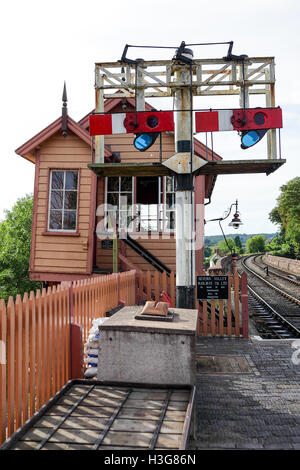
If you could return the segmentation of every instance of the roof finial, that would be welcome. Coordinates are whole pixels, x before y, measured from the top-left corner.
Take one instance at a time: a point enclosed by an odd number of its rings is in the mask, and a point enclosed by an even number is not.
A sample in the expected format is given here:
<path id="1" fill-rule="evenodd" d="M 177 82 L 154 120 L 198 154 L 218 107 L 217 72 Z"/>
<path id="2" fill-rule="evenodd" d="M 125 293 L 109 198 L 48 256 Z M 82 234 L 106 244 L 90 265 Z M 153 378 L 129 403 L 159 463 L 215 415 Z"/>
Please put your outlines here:
<path id="1" fill-rule="evenodd" d="M 63 103 L 62 112 L 62 133 L 65 138 L 67 135 L 68 124 L 67 123 L 67 117 L 68 113 L 67 106 L 67 96 L 66 87 L 66 83 L 64 80 L 64 85 L 62 99 Z"/>

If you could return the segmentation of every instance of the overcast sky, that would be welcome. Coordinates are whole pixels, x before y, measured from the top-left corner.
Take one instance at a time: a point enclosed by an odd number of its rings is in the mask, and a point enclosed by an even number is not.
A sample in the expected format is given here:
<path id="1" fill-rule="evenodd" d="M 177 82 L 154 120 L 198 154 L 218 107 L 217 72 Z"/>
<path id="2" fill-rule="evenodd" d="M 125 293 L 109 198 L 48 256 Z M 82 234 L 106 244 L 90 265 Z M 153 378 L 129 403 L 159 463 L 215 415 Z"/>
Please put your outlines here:
<path id="1" fill-rule="evenodd" d="M 218 176 L 210 206 L 206 206 L 206 219 L 221 217 L 226 209 L 238 198 L 243 226 L 237 233 L 276 233 L 276 228 L 268 219 L 269 212 L 275 205 L 282 184 L 299 175 L 300 75 L 299 51 L 300 47 L 300 3 L 295 0 L 253 0 L 249 2 L 216 0 L 212 2 L 197 0 L 174 1 L 154 0 L 147 2 L 132 0 L 127 3 L 123 1 L 66 0 L 34 1 L 11 0 L 1 3 L 0 26 L 1 60 L 1 122 L 0 220 L 4 217 L 4 209 L 10 209 L 18 198 L 33 192 L 34 176 L 34 165 L 14 154 L 17 148 L 61 115 L 61 99 L 64 79 L 67 84 L 69 115 L 77 121 L 94 108 L 94 62 L 119 61 L 125 44 L 177 46 L 183 40 L 187 43 L 234 41 L 233 54 L 246 54 L 250 57 L 276 56 L 276 105 L 282 106 L 284 127 L 281 132 L 282 156 L 288 162 L 272 174 Z M 236 133 L 214 133 L 214 150 L 226 159 L 267 158 L 263 141 L 247 152 L 240 149 L 240 142 Z M 220 58 L 226 55 L 228 46 L 210 46 L 210 48 L 194 48 L 194 58 Z M 133 58 L 140 57 L 147 59 L 170 59 L 174 52 L 159 50 L 136 50 Z M 236 105 L 229 96 L 227 102 L 197 98 L 197 107 L 231 107 Z M 206 225 L 206 234 L 220 234 L 218 223 L 211 222 Z M 229 227 L 224 223 L 225 234 L 232 233 Z M 199 133 L 198 138 L 203 141 L 203 135 Z M 250 107 L 258 104 L 250 102 Z"/>

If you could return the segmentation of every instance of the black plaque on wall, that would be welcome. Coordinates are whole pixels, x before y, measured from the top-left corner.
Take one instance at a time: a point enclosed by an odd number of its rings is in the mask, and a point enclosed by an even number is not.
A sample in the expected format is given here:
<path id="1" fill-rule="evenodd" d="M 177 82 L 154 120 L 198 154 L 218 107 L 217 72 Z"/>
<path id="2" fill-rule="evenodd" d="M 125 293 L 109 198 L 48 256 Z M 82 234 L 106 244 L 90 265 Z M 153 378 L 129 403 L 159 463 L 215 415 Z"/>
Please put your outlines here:
<path id="1" fill-rule="evenodd" d="M 109 249 L 113 249 L 113 240 L 109 239 L 104 239 L 106 240 L 101 240 L 101 248 L 104 249 L 108 250 Z"/>
<path id="2" fill-rule="evenodd" d="M 229 292 L 228 291 L 228 276 L 197 276 L 197 299 L 228 299 Z"/>

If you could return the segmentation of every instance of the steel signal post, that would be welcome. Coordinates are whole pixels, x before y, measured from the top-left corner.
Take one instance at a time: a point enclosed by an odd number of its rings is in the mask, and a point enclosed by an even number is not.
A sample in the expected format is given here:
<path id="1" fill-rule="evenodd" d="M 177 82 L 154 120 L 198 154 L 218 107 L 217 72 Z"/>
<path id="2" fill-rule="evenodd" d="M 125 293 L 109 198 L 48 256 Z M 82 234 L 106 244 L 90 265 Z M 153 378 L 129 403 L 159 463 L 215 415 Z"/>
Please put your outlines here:
<path id="1" fill-rule="evenodd" d="M 176 174 L 175 178 L 176 224 L 176 308 L 195 308 L 195 252 L 193 244 L 194 224 L 194 193 L 193 168 L 193 135 L 192 131 L 193 127 L 193 122 L 190 110 L 192 102 L 191 91 L 189 85 L 191 81 L 190 70 L 188 65 L 176 64 L 174 76 L 176 82 L 182 85 L 174 92 L 174 105 L 175 155 L 179 161 L 182 159 L 181 165 L 188 163 L 186 172 Z M 191 59 L 193 53 L 190 51 Z"/>

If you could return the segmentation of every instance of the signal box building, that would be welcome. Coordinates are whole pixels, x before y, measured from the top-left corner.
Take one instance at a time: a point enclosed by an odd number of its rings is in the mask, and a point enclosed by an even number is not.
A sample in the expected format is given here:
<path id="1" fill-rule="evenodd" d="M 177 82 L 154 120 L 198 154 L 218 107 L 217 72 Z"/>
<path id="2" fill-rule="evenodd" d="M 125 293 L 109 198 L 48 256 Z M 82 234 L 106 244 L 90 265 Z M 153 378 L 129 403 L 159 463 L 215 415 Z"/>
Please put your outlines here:
<path id="1" fill-rule="evenodd" d="M 105 135 L 105 162 L 137 163 L 136 176 L 117 175 L 108 177 L 97 175 L 87 167 L 92 162 L 93 142 L 89 134 L 89 114 L 77 122 L 68 117 L 65 106 L 63 115 L 17 149 L 15 153 L 35 164 L 34 201 L 30 265 L 30 279 L 51 283 L 86 278 L 100 273 L 110 273 L 113 269 L 113 252 L 111 239 L 115 220 L 120 228 L 128 226 L 128 235 L 118 240 L 118 271 L 133 269 L 176 271 L 175 222 L 175 204 L 174 181 L 173 176 L 138 176 L 138 164 L 145 162 L 158 162 L 174 155 L 174 134 L 165 132 L 148 151 L 140 152 L 133 147 L 134 134 Z M 204 236 L 204 200 L 211 197 L 216 176 L 210 175 L 200 175 L 195 178 L 196 231 L 201 240 Z M 109 113 L 134 111 L 135 99 L 106 99 L 105 112 Z M 222 160 L 219 156 L 194 138 L 194 153 L 207 160 Z M 196 274 L 203 274 L 203 242 L 196 247 Z M 146 104 L 146 110 L 151 110 L 150 105 Z"/>

